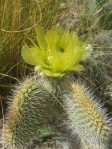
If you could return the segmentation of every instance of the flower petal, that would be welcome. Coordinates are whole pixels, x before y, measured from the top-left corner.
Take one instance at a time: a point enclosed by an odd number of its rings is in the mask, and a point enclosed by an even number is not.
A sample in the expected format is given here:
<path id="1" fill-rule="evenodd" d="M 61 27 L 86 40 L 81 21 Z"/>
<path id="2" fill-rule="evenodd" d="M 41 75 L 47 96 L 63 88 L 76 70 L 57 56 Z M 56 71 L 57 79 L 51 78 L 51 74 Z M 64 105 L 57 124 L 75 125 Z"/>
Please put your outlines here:
<path id="1" fill-rule="evenodd" d="M 81 65 L 79 64 L 77 65 L 70 70 L 79 71 L 84 71 L 86 69 Z"/>
<path id="2" fill-rule="evenodd" d="M 30 38 L 30 42 L 31 41 L 33 45 L 33 50 L 34 48 L 33 52 L 35 49 L 37 53 L 34 54 L 38 54 L 37 55 L 39 58 L 40 59 L 44 62 L 46 61 L 47 53 L 47 51 L 45 50 L 41 50 Z"/>
<path id="3" fill-rule="evenodd" d="M 42 69 L 42 70 L 47 76 L 58 77 L 64 76 L 66 74 L 63 72 L 53 72 L 52 70 Z"/>
<path id="4" fill-rule="evenodd" d="M 41 27 L 39 26 L 35 29 L 36 33 L 36 38 L 38 42 L 39 47 L 41 48 L 39 49 L 45 50 L 47 46 L 47 45 L 46 41 L 44 37 L 45 37 L 44 33 L 44 29 Z"/>
<path id="5" fill-rule="evenodd" d="M 48 47 L 47 48 L 48 50 L 52 50 L 57 47 L 59 39 L 59 35 L 58 34 L 57 29 L 50 29 L 52 30 L 48 30 L 46 33 L 45 38 L 47 42 Z"/>
<path id="6" fill-rule="evenodd" d="M 45 66 L 44 62 L 40 59 L 39 54 L 38 54 L 40 50 L 37 45 L 35 49 L 35 47 L 29 48 L 27 44 L 25 44 L 22 49 L 21 52 L 21 54 L 25 62 L 31 65 L 35 65 L 36 66 L 41 65 Z"/>

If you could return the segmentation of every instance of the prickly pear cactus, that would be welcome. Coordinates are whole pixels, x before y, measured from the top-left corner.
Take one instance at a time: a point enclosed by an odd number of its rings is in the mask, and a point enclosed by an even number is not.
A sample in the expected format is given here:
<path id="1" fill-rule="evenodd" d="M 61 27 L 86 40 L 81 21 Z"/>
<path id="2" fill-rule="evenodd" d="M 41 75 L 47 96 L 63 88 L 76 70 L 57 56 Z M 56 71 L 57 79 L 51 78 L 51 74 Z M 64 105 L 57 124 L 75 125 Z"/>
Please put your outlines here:
<path id="1" fill-rule="evenodd" d="M 68 116 L 67 118 L 69 126 L 72 129 L 73 135 L 77 134 L 81 141 L 81 149 L 109 149 L 111 142 L 112 126 L 111 128 L 112 123 L 111 118 L 109 118 L 107 111 L 102 102 L 96 97 L 94 97 L 94 93 L 90 90 L 90 88 L 82 83 L 82 81 L 77 81 L 77 76 L 75 79 L 73 76 L 72 71 L 75 71 L 75 74 L 80 73 L 85 70 L 84 66 L 80 62 L 85 60 L 91 56 L 92 50 L 91 46 L 79 40 L 76 33 L 65 30 L 61 28 L 55 28 L 48 30 L 45 34 L 42 27 L 38 27 L 36 30 L 36 43 L 31 40 L 31 45 L 25 44 L 22 49 L 22 56 L 26 63 L 30 64 L 35 66 L 35 76 L 29 78 L 22 82 L 17 88 L 14 93 L 12 102 L 10 106 L 9 111 L 7 118 L 6 125 L 4 132 L 5 142 L 9 149 L 26 149 L 28 144 L 31 140 L 35 136 L 37 131 L 43 127 L 52 115 L 56 107 L 52 108 L 55 101 L 62 106 L 63 110 Z"/>

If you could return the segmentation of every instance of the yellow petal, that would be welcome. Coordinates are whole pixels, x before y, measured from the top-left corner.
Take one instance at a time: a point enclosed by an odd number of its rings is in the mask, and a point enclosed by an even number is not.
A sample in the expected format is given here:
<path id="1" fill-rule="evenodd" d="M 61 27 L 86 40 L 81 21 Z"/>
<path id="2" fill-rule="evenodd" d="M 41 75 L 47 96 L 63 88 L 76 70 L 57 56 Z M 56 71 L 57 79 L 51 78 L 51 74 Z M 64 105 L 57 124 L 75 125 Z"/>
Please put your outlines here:
<path id="1" fill-rule="evenodd" d="M 42 69 L 42 70 L 47 76 L 56 77 L 61 77 L 65 75 L 65 73 L 59 72 L 53 72 L 52 70 Z"/>
<path id="2" fill-rule="evenodd" d="M 85 71 L 85 68 L 81 65 L 79 64 L 77 65 L 73 68 L 70 70 L 79 71 Z"/>
<path id="3" fill-rule="evenodd" d="M 47 44 L 44 37 L 45 37 L 44 33 L 44 29 L 42 27 L 38 26 L 35 30 L 36 30 L 36 38 L 38 42 L 39 47 L 41 48 L 39 49 L 45 50 L 47 45 Z"/>
<path id="4" fill-rule="evenodd" d="M 47 51 L 46 50 L 42 50 L 30 39 L 33 45 L 33 46 L 32 50 L 33 48 L 32 52 L 35 51 L 37 51 L 34 53 L 38 55 L 36 56 L 40 58 L 38 59 L 41 59 L 44 63 L 46 61 L 47 55 Z"/>
<path id="5" fill-rule="evenodd" d="M 22 49 L 21 52 L 21 54 L 26 63 L 33 65 L 37 65 L 38 63 L 38 61 L 35 53 L 37 52 L 35 51 L 31 51 L 33 50 L 26 45 L 28 44 L 25 44 Z"/>
<path id="6" fill-rule="evenodd" d="M 57 32 L 57 29 L 50 29 L 52 30 L 48 30 L 46 33 L 45 38 L 47 42 L 48 46 L 48 48 L 47 46 L 48 50 L 52 50 L 57 47 L 59 39 L 59 36 Z"/>
<path id="7" fill-rule="evenodd" d="M 32 47 L 33 48 L 29 48 L 27 44 L 25 44 L 22 49 L 21 52 L 21 54 L 25 62 L 31 65 L 35 65 L 36 66 L 41 65 L 45 66 L 44 62 L 40 59 L 39 54 L 38 54 L 40 50 L 37 45 L 36 48 Z"/>
<path id="8" fill-rule="evenodd" d="M 49 58 L 48 56 L 49 64 L 50 66 L 51 64 L 53 71 L 57 72 L 61 72 L 65 71 L 66 62 L 66 58 L 67 59 L 65 54 L 63 53 L 65 53 L 63 48 L 59 47 L 61 48 L 54 49 L 49 52 Z"/>

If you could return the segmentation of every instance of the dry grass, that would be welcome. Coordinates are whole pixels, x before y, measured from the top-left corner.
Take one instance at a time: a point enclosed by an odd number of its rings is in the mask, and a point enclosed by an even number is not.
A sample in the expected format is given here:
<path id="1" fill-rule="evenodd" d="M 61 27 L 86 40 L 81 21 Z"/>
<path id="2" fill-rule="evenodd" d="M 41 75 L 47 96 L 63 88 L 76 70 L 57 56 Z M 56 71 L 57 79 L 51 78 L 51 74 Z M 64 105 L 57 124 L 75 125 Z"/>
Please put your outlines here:
<path id="1" fill-rule="evenodd" d="M 50 0 L 40 0 L 36 1 L 28 0 L 25 1 L 21 0 L 1 0 L 0 8 L 1 12 L 0 21 L 1 28 L 0 37 L 1 41 L 0 54 L 0 87 L 4 88 L 5 87 L 10 87 L 10 83 L 11 84 L 18 78 L 26 74 L 29 70 L 23 62 L 21 58 L 21 53 L 20 55 L 21 48 L 24 43 L 24 41 L 26 41 L 28 37 L 33 38 L 34 34 L 34 28 L 39 24 L 40 24 L 46 29 L 48 29 L 52 24 L 55 16 L 58 11 L 59 7 L 60 9 L 61 0 L 56 1 Z"/>

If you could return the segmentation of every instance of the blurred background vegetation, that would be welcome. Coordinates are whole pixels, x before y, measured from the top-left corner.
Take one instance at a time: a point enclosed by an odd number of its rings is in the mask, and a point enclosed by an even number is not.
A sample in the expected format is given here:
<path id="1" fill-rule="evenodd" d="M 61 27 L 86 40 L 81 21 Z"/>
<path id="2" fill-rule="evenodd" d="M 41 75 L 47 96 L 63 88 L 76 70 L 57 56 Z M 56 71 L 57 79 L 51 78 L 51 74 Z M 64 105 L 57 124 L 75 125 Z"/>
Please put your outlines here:
<path id="1" fill-rule="evenodd" d="M 21 57 L 21 50 L 23 43 L 29 39 L 27 38 L 33 38 L 35 35 L 34 28 L 39 24 L 47 30 L 53 26 L 62 26 L 70 30 L 73 30 L 77 32 L 82 40 L 85 40 L 90 43 L 94 43 L 95 35 L 102 31 L 107 30 L 110 32 L 112 29 L 112 4 L 111 0 L 54 0 L 1 0 L 0 3 L 0 96 L 6 96 L 10 88 L 12 88 L 14 83 L 20 78 L 23 77 L 33 70 L 32 67 L 24 63 Z"/>

